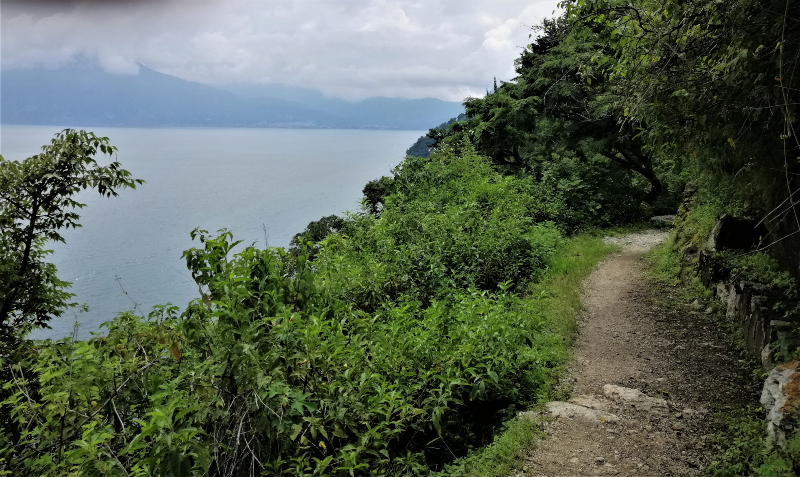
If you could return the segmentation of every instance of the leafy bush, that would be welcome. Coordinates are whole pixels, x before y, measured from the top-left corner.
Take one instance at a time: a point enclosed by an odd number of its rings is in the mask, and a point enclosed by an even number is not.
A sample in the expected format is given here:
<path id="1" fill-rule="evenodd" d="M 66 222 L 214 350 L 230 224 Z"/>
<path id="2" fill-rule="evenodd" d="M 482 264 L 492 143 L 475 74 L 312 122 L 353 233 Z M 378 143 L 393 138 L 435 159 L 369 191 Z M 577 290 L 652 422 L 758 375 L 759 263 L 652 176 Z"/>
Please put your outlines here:
<path id="1" fill-rule="evenodd" d="M 384 176 L 378 179 L 368 182 L 363 189 L 364 200 L 370 213 L 374 214 L 378 214 L 384 205 L 385 198 L 392 192 L 394 181 L 391 177 Z"/>
<path id="2" fill-rule="evenodd" d="M 563 231 L 569 232 L 641 221 L 648 217 L 650 211 L 641 200 L 637 178 L 628 170 L 623 169 L 615 164 L 602 161 L 588 162 L 580 160 L 567 154 L 552 154 L 548 159 L 537 161 L 533 168 L 532 174 L 546 192 L 542 194 L 542 199 L 560 204 L 553 219 Z"/>
<path id="3" fill-rule="evenodd" d="M 466 142 L 447 145 L 428 159 L 410 158 L 394 171 L 393 187 L 379 216 L 363 212 L 343 220 L 324 218 L 306 231 L 322 241 L 310 248 L 299 241 L 292 250 L 247 248 L 233 255 L 238 243 L 224 229 L 217 237 L 196 229 L 191 235 L 202 244 L 183 253 L 201 295 L 182 312 L 175 306 L 158 307 L 147 319 L 126 312 L 105 325 L 107 333 L 85 341 L 25 342 L 0 365 L 8 375 L 0 410 L 0 472 L 27 475 L 221 476 L 250 474 L 342 476 L 369 475 L 418 475 L 442 469 L 476 446 L 489 444 L 502 421 L 515 416 L 518 408 L 549 395 L 554 376 L 564 364 L 568 326 L 545 321 L 538 299 L 521 299 L 512 292 L 543 277 L 562 242 L 557 226 L 548 221 L 563 212 L 563 204 L 545 200 L 547 189 L 533 178 L 500 174 Z"/>
<path id="4" fill-rule="evenodd" d="M 518 284 L 533 280 L 545 270 L 559 240 L 559 233 L 552 224 L 539 222 L 540 218 L 551 215 L 546 205 L 537 200 L 536 186 L 531 180 L 504 176 L 496 172 L 488 160 L 476 155 L 467 144 L 460 155 L 450 151 L 437 152 L 428 159 L 410 158 L 395 171 L 395 192 L 386 199 L 386 207 L 379 217 L 357 216 L 347 237 L 332 235 L 324 243 L 318 258 L 320 270 L 343 298 L 364 310 L 375 310 L 384 302 L 407 296 L 426 304 L 436 297 L 453 289 L 473 288 L 494 291 L 507 282 Z"/>
<path id="5" fill-rule="evenodd" d="M 11 367 L 15 378 L 3 386 L 13 394 L 1 404 L 11 411 L 12 424 L 0 434 L 0 470 L 22 475 L 237 475 L 266 472 L 272 475 L 415 475 L 463 453 L 510 403 L 523 402 L 548 380 L 547 370 L 559 356 L 550 351 L 551 339 L 542 332 L 533 306 L 505 293 L 493 294 L 476 290 L 456 290 L 448 297 L 421 308 L 414 300 L 386 304 L 380 313 L 366 314 L 329 294 L 304 255 L 293 256 L 276 249 L 259 250 L 249 247 L 229 259 L 231 236 L 226 232 L 213 238 L 201 231 L 195 233 L 205 246 L 184 253 L 203 294 L 179 316 L 177 307 L 158 307 L 146 321 L 126 312 L 105 326 L 109 334 L 82 341 L 45 342 L 35 345 Z"/>
<path id="6" fill-rule="evenodd" d="M 307 242 L 319 242 L 323 240 L 332 233 L 341 233 L 346 229 L 347 223 L 344 219 L 335 215 L 331 215 L 323 217 L 318 220 L 310 222 L 306 227 L 304 231 L 294 235 L 290 243 L 291 248 L 302 248 L 303 244 Z"/>
<path id="7" fill-rule="evenodd" d="M 782 448 L 768 444 L 765 440 L 766 425 L 755 410 L 743 410 L 728 418 L 726 430 L 714 436 L 713 441 L 722 450 L 706 469 L 706 474 L 715 477 L 730 477 L 748 475 L 771 477 L 795 477 L 800 471 L 800 432 L 796 432 L 787 438 L 786 445 Z"/>
<path id="8" fill-rule="evenodd" d="M 288 252 L 293 255 L 297 255 L 303 253 L 308 253 L 309 259 L 313 260 L 319 251 L 319 243 L 332 233 L 343 233 L 348 229 L 349 223 L 346 219 L 335 215 L 330 215 L 311 222 L 307 225 L 304 231 L 294 235 L 290 242 Z M 311 249 L 305 249 L 310 244 Z"/>

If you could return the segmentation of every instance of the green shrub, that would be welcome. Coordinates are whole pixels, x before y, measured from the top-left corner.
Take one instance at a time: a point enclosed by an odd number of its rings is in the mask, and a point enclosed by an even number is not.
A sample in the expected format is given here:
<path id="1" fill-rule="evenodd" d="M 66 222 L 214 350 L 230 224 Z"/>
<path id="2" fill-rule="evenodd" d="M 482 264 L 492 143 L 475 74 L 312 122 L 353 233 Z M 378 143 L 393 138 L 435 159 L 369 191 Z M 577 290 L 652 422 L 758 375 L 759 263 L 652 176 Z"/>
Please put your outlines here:
<path id="1" fill-rule="evenodd" d="M 650 210 L 641 200 L 637 179 L 632 172 L 621 168 L 612 163 L 582 161 L 567 154 L 552 154 L 549 158 L 535 162 L 532 173 L 543 190 L 539 199 L 559 205 L 552 219 L 566 232 L 630 223 L 641 221 L 649 217 Z"/>
<path id="2" fill-rule="evenodd" d="M 391 177 L 384 176 L 379 179 L 373 180 L 366 184 L 362 191 L 365 203 L 370 213 L 374 214 L 378 214 L 383 206 L 385 198 L 392 192 L 394 181 Z"/>
<path id="3" fill-rule="evenodd" d="M 11 411 L 12 427 L 0 434 L 1 470 L 23 475 L 89 475 L 126 472 L 130 475 L 231 475 L 267 471 L 272 475 L 418 475 L 459 455 L 478 442 L 512 403 L 522 403 L 549 379 L 546 370 L 557 365 L 533 305 L 508 294 L 459 289 L 424 308 L 412 300 L 386 304 L 379 313 L 368 315 L 329 295 L 304 255 L 291 256 L 279 250 L 248 248 L 228 259 L 233 243 L 227 231 L 216 238 L 197 233 L 205 247 L 184 254 L 204 295 L 178 316 L 176 307 L 159 307 L 146 321 L 127 313 L 105 325 L 109 334 L 82 341 L 42 342 L 12 368 L 18 373 L 4 387 L 14 394 L 1 405 Z"/>
<path id="4" fill-rule="evenodd" d="M 344 218 L 334 215 L 322 217 L 318 220 L 310 222 L 306 227 L 304 231 L 294 235 L 290 243 L 290 248 L 300 248 L 308 242 L 316 243 L 322 241 L 329 235 L 333 233 L 341 233 L 346 229 L 347 223 Z"/>
<path id="5" fill-rule="evenodd" d="M 534 279 L 546 269 L 560 236 L 553 224 L 538 222 L 542 215 L 541 204 L 530 194 L 532 183 L 528 180 L 505 176 L 495 172 L 488 160 L 476 155 L 467 148 L 461 156 L 447 151 L 433 154 L 429 159 L 410 158 L 396 171 L 395 192 L 386 199 L 386 207 L 379 218 L 357 215 L 347 237 L 333 235 L 325 242 L 318 258 L 319 268 L 327 277 L 332 289 L 338 290 L 346 300 L 365 310 L 375 310 L 381 303 L 407 295 L 427 304 L 441 293 L 454 288 L 476 288 L 495 292 L 503 282 L 521 284 Z"/>
<path id="6" fill-rule="evenodd" d="M 705 470 L 706 475 L 717 477 L 735 477 L 747 475 L 770 477 L 792 477 L 800 474 L 800 430 L 787 437 L 786 445 L 782 448 L 768 444 L 765 440 L 766 426 L 758 411 L 752 409 L 739 411 L 727 419 L 726 430 L 715 435 L 712 440 L 718 447 L 720 451 Z"/>
<path id="7" fill-rule="evenodd" d="M 395 171 L 394 192 L 386 198 L 380 216 L 364 213 L 350 216 L 312 249 L 300 244 L 292 250 L 247 248 L 232 256 L 236 243 L 226 230 L 215 236 L 196 229 L 192 234 L 202 245 L 183 253 L 201 296 L 182 311 L 172 306 L 159 307 L 146 319 L 126 312 L 105 325 L 108 334 L 85 341 L 29 342 L 0 367 L 12 376 L 5 384 L 0 414 L 9 418 L 0 425 L 0 472 L 24 475 L 240 475 L 247 474 L 343 476 L 368 475 L 418 475 L 440 470 L 478 446 L 490 444 L 501 423 L 515 416 L 519 409 L 551 395 L 552 382 L 567 358 L 572 315 L 577 307 L 577 281 L 569 282 L 570 294 L 556 320 L 541 313 L 555 308 L 546 299 L 520 299 L 513 291 L 528 290 L 541 278 L 551 276 L 551 261 L 560 273 L 569 260 L 552 260 L 564 245 L 557 227 L 546 220 L 561 214 L 558 203 L 540 199 L 547 192 L 533 179 L 499 174 L 465 142 L 423 159 L 411 158 Z M 594 244 L 592 257 L 607 250 Z"/>

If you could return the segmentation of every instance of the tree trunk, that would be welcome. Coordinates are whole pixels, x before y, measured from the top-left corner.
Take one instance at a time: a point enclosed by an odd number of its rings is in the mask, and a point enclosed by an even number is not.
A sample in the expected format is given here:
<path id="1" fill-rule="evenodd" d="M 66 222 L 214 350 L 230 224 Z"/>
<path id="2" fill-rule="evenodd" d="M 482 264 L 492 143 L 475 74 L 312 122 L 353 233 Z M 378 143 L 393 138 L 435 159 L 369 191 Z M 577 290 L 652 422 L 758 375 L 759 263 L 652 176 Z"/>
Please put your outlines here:
<path id="1" fill-rule="evenodd" d="M 652 166 L 652 160 L 648 157 L 644 158 L 630 151 L 627 151 L 621 148 L 616 149 L 624 159 L 620 158 L 613 154 L 607 156 L 621 165 L 640 174 L 650 182 L 651 188 L 649 192 L 643 197 L 643 201 L 651 206 L 654 202 L 663 191 L 663 186 L 655 173 Z"/>
<path id="2" fill-rule="evenodd" d="M 18 272 L 16 276 L 12 278 L 13 284 L 10 292 L 5 298 L 0 309 L 0 327 L 6 326 L 6 322 L 10 313 L 19 291 L 20 283 L 24 281 L 24 277 L 27 272 L 30 260 L 30 256 L 32 251 L 33 241 L 35 237 L 35 227 L 39 206 L 38 202 L 34 201 L 29 224 L 25 239 L 25 247 Z"/>

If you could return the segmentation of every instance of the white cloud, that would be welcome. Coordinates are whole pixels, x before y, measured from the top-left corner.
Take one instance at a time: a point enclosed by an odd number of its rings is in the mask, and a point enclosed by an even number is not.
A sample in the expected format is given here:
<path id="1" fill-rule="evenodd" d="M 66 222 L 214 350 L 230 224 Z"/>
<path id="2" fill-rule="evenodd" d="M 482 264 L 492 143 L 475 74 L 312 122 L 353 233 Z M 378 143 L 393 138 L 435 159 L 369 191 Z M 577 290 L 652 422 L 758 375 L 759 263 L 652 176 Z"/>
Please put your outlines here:
<path id="1" fill-rule="evenodd" d="M 459 101 L 469 95 L 481 94 L 494 76 L 506 80 L 513 76 L 513 62 L 528 39 L 529 27 L 552 14 L 558 0 L 522 1 L 516 0 L 476 1 L 428 0 L 338 0 L 130 1 L 28 2 L 3 2 L 1 9 L 2 68 L 59 67 L 81 58 L 91 58 L 108 71 L 121 74 L 135 72 L 137 61 L 164 73 L 210 84 L 276 82 L 318 89 L 328 95 L 356 99 L 371 96 L 422 97 L 430 96 Z"/>

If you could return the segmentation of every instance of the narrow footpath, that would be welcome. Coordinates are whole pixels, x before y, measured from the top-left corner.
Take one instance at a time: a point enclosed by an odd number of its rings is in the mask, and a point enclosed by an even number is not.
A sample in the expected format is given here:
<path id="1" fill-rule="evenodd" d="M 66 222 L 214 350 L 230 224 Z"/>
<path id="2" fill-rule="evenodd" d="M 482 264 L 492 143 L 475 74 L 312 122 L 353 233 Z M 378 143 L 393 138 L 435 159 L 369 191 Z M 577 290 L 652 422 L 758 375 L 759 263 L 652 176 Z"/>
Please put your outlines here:
<path id="1" fill-rule="evenodd" d="M 549 403 L 544 417 L 546 437 L 524 456 L 524 468 L 515 472 L 517 476 L 699 476 L 714 449 L 708 438 L 718 429 L 719 423 L 714 411 L 722 409 L 726 403 L 743 402 L 753 391 L 743 375 L 743 364 L 735 348 L 726 342 L 711 318 L 712 310 L 699 310 L 684 303 L 674 303 L 674 292 L 653 285 L 648 277 L 642 253 L 666 239 L 665 232 L 650 231 L 609 240 L 623 246 L 622 250 L 609 256 L 584 282 L 584 312 L 579 319 L 579 333 L 574 352 L 574 359 L 563 384 L 572 388 L 570 401 Z"/>

